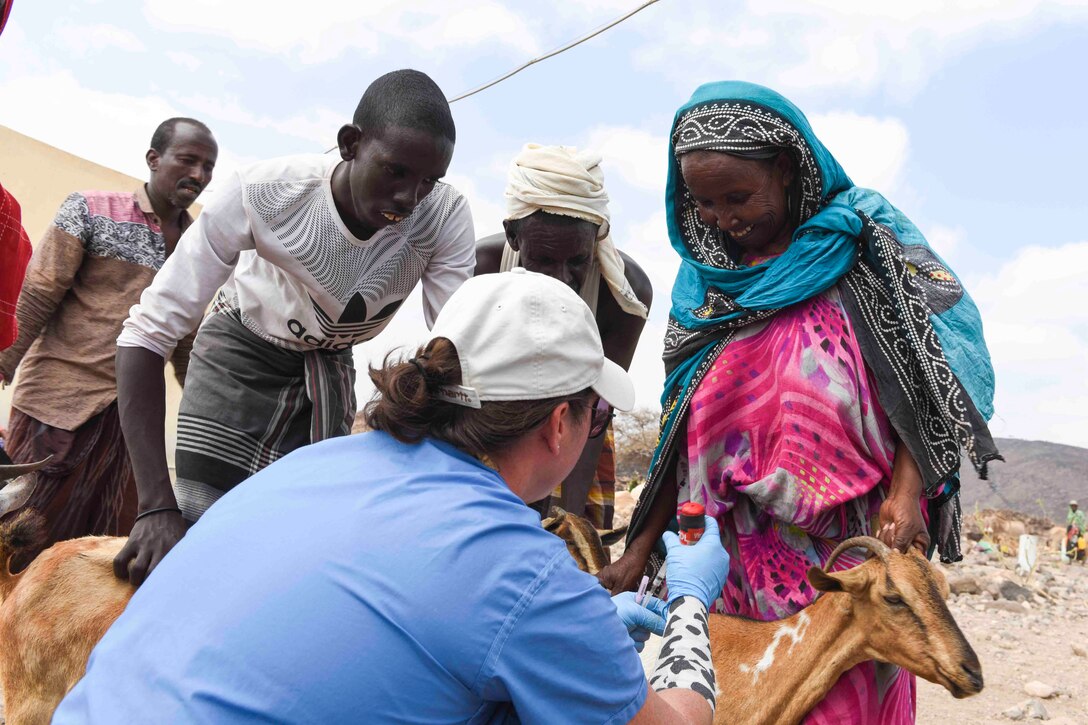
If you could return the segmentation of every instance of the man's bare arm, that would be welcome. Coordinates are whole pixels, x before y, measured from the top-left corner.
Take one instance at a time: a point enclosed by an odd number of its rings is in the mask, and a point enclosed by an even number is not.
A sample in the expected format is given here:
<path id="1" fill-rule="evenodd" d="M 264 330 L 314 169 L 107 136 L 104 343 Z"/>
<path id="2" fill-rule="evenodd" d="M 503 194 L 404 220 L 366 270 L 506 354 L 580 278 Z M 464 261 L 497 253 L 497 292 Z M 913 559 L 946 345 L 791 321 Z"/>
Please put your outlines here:
<path id="1" fill-rule="evenodd" d="M 116 359 L 119 415 L 136 482 L 140 512 L 162 509 L 177 509 L 177 504 L 170 481 L 165 448 L 165 386 L 163 374 L 164 359 L 156 353 L 141 347 L 118 347 Z M 114 561 L 115 575 L 138 586 L 185 533 L 186 525 L 180 513 L 175 510 L 165 510 L 140 519 L 134 526 L 128 541 Z"/>
<path id="2" fill-rule="evenodd" d="M 626 312 L 620 307 L 606 282 L 601 279 L 596 315 L 605 356 L 625 369 L 629 370 L 642 333 L 646 323 L 646 319 Z M 621 252 L 625 267 L 625 275 L 637 297 L 650 310 L 653 300 L 653 291 L 649 279 L 640 266 L 630 256 Z M 647 404 L 655 401 L 638 401 L 642 404 Z"/>

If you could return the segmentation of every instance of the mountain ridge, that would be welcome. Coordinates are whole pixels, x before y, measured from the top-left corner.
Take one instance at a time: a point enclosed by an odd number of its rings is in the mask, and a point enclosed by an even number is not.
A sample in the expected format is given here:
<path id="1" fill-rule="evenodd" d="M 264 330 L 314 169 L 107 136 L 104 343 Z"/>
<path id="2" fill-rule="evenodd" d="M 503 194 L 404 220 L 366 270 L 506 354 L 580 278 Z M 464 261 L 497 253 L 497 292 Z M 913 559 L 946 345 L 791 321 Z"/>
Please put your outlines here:
<path id="1" fill-rule="evenodd" d="M 982 481 L 965 469 L 961 475 L 961 504 L 965 514 L 982 509 L 1011 509 L 1035 516 L 1044 516 L 1059 524 L 1064 523 L 1069 500 L 1078 499 L 1082 507 L 1088 506 L 1088 448 L 1056 443 L 1010 438 L 997 438 L 995 442 L 1005 461 L 992 461 L 989 466 L 989 481 Z"/>

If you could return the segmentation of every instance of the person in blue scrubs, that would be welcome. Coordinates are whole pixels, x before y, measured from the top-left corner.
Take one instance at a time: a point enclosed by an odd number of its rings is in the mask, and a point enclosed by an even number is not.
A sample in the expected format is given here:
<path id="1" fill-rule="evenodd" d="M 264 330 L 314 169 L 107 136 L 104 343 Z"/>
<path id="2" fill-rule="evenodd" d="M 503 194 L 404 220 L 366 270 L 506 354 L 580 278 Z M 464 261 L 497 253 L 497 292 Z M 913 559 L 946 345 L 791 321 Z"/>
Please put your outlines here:
<path id="1" fill-rule="evenodd" d="M 728 561 L 711 518 L 701 543 L 686 548 L 669 539 L 670 600 L 637 604 L 631 592 L 611 599 L 594 577 L 577 570 L 562 541 L 544 530 L 528 503 L 544 497 L 571 471 L 589 437 L 605 430 L 613 407 L 631 409 L 635 391 L 625 371 L 604 358 L 594 317 L 575 292 L 551 277 L 518 270 L 470 279 L 448 302 L 434 325 L 433 338 L 408 360 L 390 359 L 369 373 L 378 391 L 364 411 L 372 431 L 303 447 L 262 470 L 216 502 L 134 595 L 127 608 L 93 652 L 85 676 L 58 707 L 54 723 L 503 723 L 602 723 L 641 722 L 711 723 L 716 688 L 706 633 L 706 606 L 722 585 Z M 648 686 L 634 644 L 651 630 L 667 635 L 662 660 Z"/>

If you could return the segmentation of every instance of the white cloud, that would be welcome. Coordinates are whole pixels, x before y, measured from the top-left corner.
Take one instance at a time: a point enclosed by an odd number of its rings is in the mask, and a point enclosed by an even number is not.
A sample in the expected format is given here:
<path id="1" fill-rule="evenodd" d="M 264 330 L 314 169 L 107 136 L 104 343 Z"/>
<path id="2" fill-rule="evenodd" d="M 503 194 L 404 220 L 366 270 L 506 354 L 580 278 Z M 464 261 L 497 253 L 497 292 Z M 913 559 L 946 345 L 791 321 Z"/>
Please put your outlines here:
<path id="1" fill-rule="evenodd" d="M 303 113 L 299 113 L 285 118 L 263 118 L 258 125 L 266 124 L 271 128 L 285 134 L 307 139 L 315 143 L 319 149 L 325 150 L 331 148 L 337 144 L 337 134 L 341 126 L 351 122 L 351 116 L 333 110 L 329 108 L 317 107 Z"/>
<path id="2" fill-rule="evenodd" d="M 663 209 L 651 213 L 650 217 L 628 224 L 622 219 L 617 220 L 613 235 L 616 245 L 634 259 L 649 277 L 654 295 L 649 318 L 642 333 L 630 371 L 636 385 L 637 405 L 641 407 L 656 407 L 664 384 L 664 369 L 661 357 L 672 288 L 679 265 L 679 258 L 671 246 L 668 238 L 665 213 Z"/>
<path id="3" fill-rule="evenodd" d="M 167 51 L 166 56 L 173 62 L 190 72 L 194 72 L 203 66 L 203 61 L 196 56 L 190 53 L 175 51 Z"/>
<path id="4" fill-rule="evenodd" d="M 476 239 L 503 231 L 502 221 L 505 217 L 505 211 L 503 206 L 480 191 L 477 185 L 470 177 L 458 174 L 449 174 L 442 180 L 455 188 L 468 200 L 473 219 L 474 231 Z"/>
<path id="5" fill-rule="evenodd" d="M 918 90 L 944 63 L 995 37 L 1026 36 L 1043 26 L 1085 19 L 1088 9 L 1084 2 L 1040 0 L 919 0 L 908 2 L 872 2 L 868 0 L 779 0 L 773 3 L 750 0 L 729 6 L 727 19 L 719 2 L 685 4 L 682 14 L 651 10 L 653 22 L 633 24 L 647 39 L 633 54 L 641 67 L 664 71 L 685 87 L 692 86 L 692 79 L 748 78 L 788 93 L 818 93 L 831 89 L 868 93 L 880 87 L 893 88 L 900 95 Z"/>
<path id="6" fill-rule="evenodd" d="M 108 167 L 139 178 L 147 173 L 144 157 L 153 130 L 164 119 L 177 115 L 195 116 L 207 123 L 220 138 L 220 153 L 214 178 L 206 193 L 212 196 L 218 186 L 233 170 L 259 160 L 257 156 L 234 153 L 223 142 L 222 124 L 234 124 L 253 129 L 269 129 L 307 142 L 304 147 L 277 147 L 266 155 L 321 151 L 335 144 L 335 132 L 346 119 L 327 108 L 314 108 L 292 116 L 276 117 L 258 116 L 247 110 L 234 97 L 149 95 L 145 96 L 99 91 L 82 86 L 70 71 L 56 71 L 12 76 L 0 81 L 0 96 L 9 102 L 0 105 L 0 123 L 49 144 Z M 72 107 L 81 110 L 80 132 L 75 134 L 70 121 Z"/>
<path id="7" fill-rule="evenodd" d="M 944 260 L 955 269 L 959 251 L 962 247 L 966 233 L 962 227 L 949 227 L 941 225 L 936 225 L 924 230 L 924 236 L 934 250 Z"/>
<path id="8" fill-rule="evenodd" d="M 664 193 L 668 144 L 666 136 L 658 136 L 637 128 L 599 126 L 590 130 L 582 148 L 600 153 L 603 159 L 606 188 L 610 187 L 613 179 L 617 177 L 636 188 Z"/>
<path id="9" fill-rule="evenodd" d="M 613 235 L 616 245 L 638 262 L 650 279 L 655 295 L 651 314 L 655 317 L 668 309 L 670 292 L 680 260 L 670 243 L 667 230 L 665 213 L 663 209 L 651 213 L 650 217 L 629 224 L 618 218 Z"/>
<path id="10" fill-rule="evenodd" d="M 525 21 L 510 9 L 496 2 L 468 2 L 455 4 L 439 3 L 431 4 L 430 11 L 436 17 L 429 26 L 409 28 L 416 40 L 426 43 L 433 41 L 436 46 L 445 47 L 475 46 L 490 42 L 508 44 L 526 53 L 534 54 L 541 49 Z"/>
<path id="11" fill-rule="evenodd" d="M 0 123 L 60 149 L 137 178 L 145 178 L 148 172 L 145 157 L 152 132 L 161 121 L 169 117 L 189 114 L 188 109 L 175 106 L 159 97 L 151 96 L 144 97 L 96 91 L 82 87 L 67 71 L 49 74 L 16 78 L 0 82 L 0 97 L 14 101 L 0 106 Z M 232 172 L 260 160 L 255 157 L 235 153 L 221 145 L 213 179 L 198 202 L 206 205 L 217 189 Z M 74 106 L 83 110 L 80 133 L 72 133 L 70 109 Z M 35 104 L 13 102 L 20 98 L 35 98 Z"/>
<path id="12" fill-rule="evenodd" d="M 145 97 L 98 91 L 82 87 L 70 72 L 61 71 L 39 75 L 13 76 L 0 83 L 0 95 L 5 101 L 0 107 L 0 123 L 64 150 L 141 179 L 147 172 L 144 158 L 152 132 L 161 121 L 172 116 L 183 115 L 178 108 L 159 97 Z M 80 109 L 80 122 L 77 133 L 72 122 L 73 108 Z"/>
<path id="13" fill-rule="evenodd" d="M 1085 363 L 1088 359 L 1088 306 L 1084 303 L 1088 280 L 1088 241 L 1056 247 L 1027 247 L 992 275 L 975 282 L 972 293 L 980 308 L 997 379 L 996 414 L 992 427 L 995 434 L 1088 446 L 1088 379 L 1085 375 Z"/>
<path id="14" fill-rule="evenodd" d="M 315 146 L 310 151 L 324 150 L 335 146 L 337 130 L 344 124 L 350 122 L 350 118 L 329 108 L 317 107 L 295 115 L 278 117 L 260 116 L 245 108 L 236 96 L 229 95 L 211 96 L 199 94 L 174 95 L 174 100 L 210 124 L 215 120 L 256 128 L 270 129 L 309 141 Z"/>
<path id="15" fill-rule="evenodd" d="M 129 52 L 143 52 L 146 48 L 143 42 L 133 33 L 117 26 L 108 24 L 75 25 L 66 23 L 56 28 L 53 34 L 55 39 L 77 57 L 85 57 L 91 53 L 107 49 L 114 49 Z"/>
<path id="16" fill-rule="evenodd" d="M 144 7 L 148 19 L 155 25 L 172 30 L 184 29 L 227 38 L 242 48 L 273 54 L 288 54 L 303 63 L 312 64 L 331 60 L 348 51 L 371 57 L 398 45 L 408 44 L 438 55 L 463 48 L 490 45 L 532 54 L 540 50 L 535 35 L 518 14 L 492 0 L 471 0 L 453 5 L 439 0 L 421 0 L 411 3 L 389 0 L 344 3 L 337 0 L 309 0 L 301 10 L 298 3 L 239 0 L 223 3 L 218 0 L 192 0 L 184 4 L 163 0 L 147 0 Z"/>
<path id="17" fill-rule="evenodd" d="M 664 319 L 658 319 L 658 315 L 653 315 L 644 328 L 629 372 L 635 385 L 637 407 L 660 408 L 660 397 L 663 390 L 665 377 L 662 358 L 666 323 Z M 667 299 L 665 304 L 667 312 Z"/>
<path id="18" fill-rule="evenodd" d="M 816 135 L 836 158 L 856 185 L 878 190 L 886 196 L 894 197 L 901 180 L 902 173 L 909 151 L 909 133 L 903 122 L 895 118 L 880 118 L 849 112 L 834 112 L 810 116 L 810 122 Z"/>

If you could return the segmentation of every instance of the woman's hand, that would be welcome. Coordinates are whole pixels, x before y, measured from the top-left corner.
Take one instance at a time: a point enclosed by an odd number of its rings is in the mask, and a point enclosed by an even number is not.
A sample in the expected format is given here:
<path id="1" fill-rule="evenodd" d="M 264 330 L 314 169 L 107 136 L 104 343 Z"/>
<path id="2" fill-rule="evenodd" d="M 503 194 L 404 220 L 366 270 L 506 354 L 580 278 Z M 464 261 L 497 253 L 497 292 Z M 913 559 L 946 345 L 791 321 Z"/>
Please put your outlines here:
<path id="1" fill-rule="evenodd" d="M 922 514 L 920 501 L 918 497 L 911 498 L 907 496 L 893 494 L 882 503 L 879 512 L 879 528 L 875 537 L 890 547 L 906 553 L 911 545 L 918 547 L 923 553 L 928 550 L 930 539 Z"/>
<path id="2" fill-rule="evenodd" d="M 647 557 L 640 557 L 629 548 L 617 561 L 605 567 L 597 573 L 597 577 L 600 582 L 613 596 L 626 591 L 633 591 L 638 587 L 646 565 Z"/>
<path id="3" fill-rule="evenodd" d="M 921 510 L 921 504 L 924 487 L 918 466 L 905 444 L 899 440 L 896 449 L 889 492 L 879 511 L 879 527 L 875 536 L 885 544 L 904 553 L 913 545 L 927 552 L 930 540 Z"/>
<path id="4" fill-rule="evenodd" d="M 670 522 L 676 515 L 678 490 L 674 474 L 667 474 L 658 489 L 657 494 L 650 503 L 650 508 L 641 532 L 633 540 L 629 541 L 624 553 L 617 561 L 602 569 L 597 575 L 600 582 L 613 595 L 637 589 L 652 551 Z"/>

